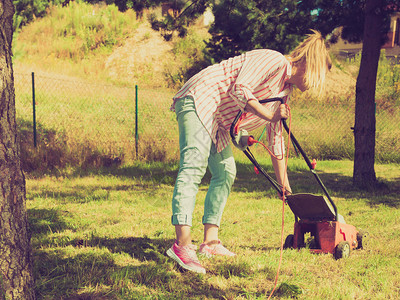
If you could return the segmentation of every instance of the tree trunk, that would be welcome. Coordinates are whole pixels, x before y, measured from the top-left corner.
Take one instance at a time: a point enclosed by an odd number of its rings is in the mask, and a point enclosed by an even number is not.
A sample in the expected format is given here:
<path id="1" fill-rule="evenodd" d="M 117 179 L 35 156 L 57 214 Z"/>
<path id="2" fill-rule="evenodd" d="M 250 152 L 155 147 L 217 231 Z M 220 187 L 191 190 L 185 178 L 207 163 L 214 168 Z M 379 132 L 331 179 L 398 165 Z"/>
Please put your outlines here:
<path id="1" fill-rule="evenodd" d="M 26 300 L 35 299 L 30 241 L 28 233 L 26 207 L 25 179 L 22 172 L 17 141 L 14 83 L 11 56 L 11 42 L 12 44 L 14 6 L 12 0 L 0 0 L 0 299 L 21 299 Z"/>
<path id="2" fill-rule="evenodd" d="M 382 41 L 382 35 L 381 30 L 383 23 L 383 0 L 366 0 L 363 44 L 360 68 L 357 80 L 356 87 L 355 124 L 354 128 L 355 144 L 355 151 L 353 177 L 353 183 L 362 188 L 370 188 L 376 186 L 376 176 L 374 168 L 375 150 L 375 134 L 376 130 L 375 107 L 375 95 L 377 71 Z"/>

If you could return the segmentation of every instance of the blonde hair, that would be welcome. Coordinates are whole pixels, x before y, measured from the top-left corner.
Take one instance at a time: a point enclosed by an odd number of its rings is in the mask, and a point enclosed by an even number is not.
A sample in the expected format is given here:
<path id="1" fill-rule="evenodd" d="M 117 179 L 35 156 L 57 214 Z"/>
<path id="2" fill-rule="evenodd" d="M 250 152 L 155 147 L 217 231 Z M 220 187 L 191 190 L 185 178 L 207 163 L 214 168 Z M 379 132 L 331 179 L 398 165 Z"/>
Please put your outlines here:
<path id="1" fill-rule="evenodd" d="M 315 30 L 310 30 L 313 32 L 307 35 L 308 37 L 293 50 L 289 55 L 294 66 L 305 62 L 306 66 L 305 73 L 305 84 L 309 89 L 313 89 L 321 91 L 323 87 L 326 73 L 330 70 L 332 64 L 324 39 L 321 34 L 321 33 Z"/>

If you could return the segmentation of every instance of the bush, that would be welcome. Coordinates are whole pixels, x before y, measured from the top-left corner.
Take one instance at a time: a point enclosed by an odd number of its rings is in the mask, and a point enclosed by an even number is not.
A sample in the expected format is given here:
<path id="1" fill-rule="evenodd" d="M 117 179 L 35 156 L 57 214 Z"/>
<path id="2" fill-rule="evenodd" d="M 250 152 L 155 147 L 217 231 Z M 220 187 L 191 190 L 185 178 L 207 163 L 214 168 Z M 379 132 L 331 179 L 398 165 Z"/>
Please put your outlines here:
<path id="1" fill-rule="evenodd" d="M 43 17 L 47 13 L 47 9 L 50 5 L 54 4 L 55 5 L 59 4 L 63 2 L 62 0 L 54 0 L 50 1 L 46 0 L 14 0 L 13 2 L 15 7 L 14 22 L 14 31 L 18 30 L 22 26 L 27 24 L 34 19 L 38 17 Z"/>
<path id="2" fill-rule="evenodd" d="M 55 56 L 56 58 L 71 59 L 75 61 L 79 61 L 95 51 L 110 51 L 114 45 L 118 45 L 128 36 L 137 25 L 135 14 L 132 10 L 121 14 L 115 5 L 101 6 L 94 6 L 77 0 L 64 7 L 60 5 L 54 6 L 49 6 L 47 10 L 49 17 L 43 18 L 30 25 L 29 31 L 31 35 L 24 37 L 30 45 L 26 50 L 26 56 L 32 52 L 37 53 L 48 52 L 43 54 L 46 56 Z M 40 36 L 40 42 L 37 40 Z"/>

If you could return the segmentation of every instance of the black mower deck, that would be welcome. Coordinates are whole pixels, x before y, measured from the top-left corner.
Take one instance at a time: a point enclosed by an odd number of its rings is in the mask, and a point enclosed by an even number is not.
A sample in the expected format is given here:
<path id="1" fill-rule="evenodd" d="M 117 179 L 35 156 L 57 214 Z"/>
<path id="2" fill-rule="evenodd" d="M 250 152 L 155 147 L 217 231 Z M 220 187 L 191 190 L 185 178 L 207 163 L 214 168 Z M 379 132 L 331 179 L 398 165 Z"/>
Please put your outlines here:
<path id="1" fill-rule="evenodd" d="M 333 207 L 329 201 L 326 197 L 321 195 L 305 194 L 294 194 L 286 196 L 287 202 L 292 211 L 296 216 L 302 220 L 317 221 L 335 221 L 335 211 Z"/>

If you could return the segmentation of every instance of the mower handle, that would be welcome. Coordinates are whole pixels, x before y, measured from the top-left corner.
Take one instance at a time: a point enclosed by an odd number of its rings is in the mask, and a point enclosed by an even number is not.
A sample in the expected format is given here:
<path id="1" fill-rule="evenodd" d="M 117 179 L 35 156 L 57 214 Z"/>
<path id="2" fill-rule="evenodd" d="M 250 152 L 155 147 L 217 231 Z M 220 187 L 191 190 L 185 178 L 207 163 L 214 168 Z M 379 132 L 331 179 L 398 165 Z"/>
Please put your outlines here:
<path id="1" fill-rule="evenodd" d="M 265 103 L 279 101 L 282 103 L 280 104 L 284 104 L 284 102 L 283 98 L 274 97 L 274 98 L 265 99 L 261 100 L 259 100 L 259 103 L 263 104 Z"/>
<path id="2" fill-rule="evenodd" d="M 312 170 L 315 168 L 314 167 L 309 159 L 299 144 L 297 140 L 293 135 L 290 130 L 287 124 L 286 119 L 281 119 L 283 125 L 285 129 L 288 134 L 290 133 L 290 136 L 293 143 L 295 145 L 302 155 L 304 159 L 310 170 Z M 275 101 L 280 101 L 282 105 L 284 102 L 283 98 L 269 98 L 271 99 L 266 99 L 258 101 L 262 104 Z"/>
<path id="3" fill-rule="evenodd" d="M 281 119 L 283 125 L 286 131 L 290 136 L 292 142 L 299 151 L 303 157 L 310 170 L 313 174 L 323 191 L 334 208 L 336 221 L 337 219 L 337 208 L 335 204 L 331 198 L 326 188 L 316 172 L 315 171 L 315 165 L 314 167 L 300 145 L 290 130 L 287 124 L 285 119 Z M 257 168 L 262 171 L 263 174 L 277 190 L 282 196 L 282 192 L 277 184 L 273 182 L 272 178 L 268 174 L 264 174 L 264 173 L 261 167 L 250 152 L 248 148 L 243 151 L 246 155 Z M 232 140 L 235 140 L 235 128 L 237 123 L 243 112 L 239 111 L 232 124 L 230 128 L 230 133 Z M 262 104 L 276 101 L 280 101 L 282 105 L 284 102 L 283 98 L 274 97 L 276 98 L 263 99 L 258 102 Z"/>
<path id="4" fill-rule="evenodd" d="M 235 128 L 237 123 L 239 119 L 243 113 L 243 111 L 239 111 L 232 124 L 231 123 L 230 131 L 230 135 L 233 140 L 235 139 Z M 280 104 L 284 104 L 284 102 L 283 98 L 279 98 L 275 97 L 276 98 L 271 98 L 267 99 L 259 100 L 259 103 L 263 104 L 265 103 L 279 101 L 282 103 Z M 283 118 L 282 120 L 284 120 Z"/>
<path id="5" fill-rule="evenodd" d="M 281 196 L 283 196 L 283 193 L 281 187 L 261 166 L 257 161 L 247 146 L 247 141 L 242 149 L 240 146 L 240 148 L 253 164 L 257 169 L 271 184 L 277 191 L 280 195 Z M 243 113 L 243 111 L 239 110 L 239 111 L 232 124 L 231 123 L 230 131 L 230 135 L 233 142 L 236 146 L 237 146 L 235 129 L 239 120 Z M 258 101 L 261 103 L 265 103 L 270 102 L 279 101 L 283 104 L 284 102 L 282 98 L 269 98 L 271 99 L 266 99 Z"/>

